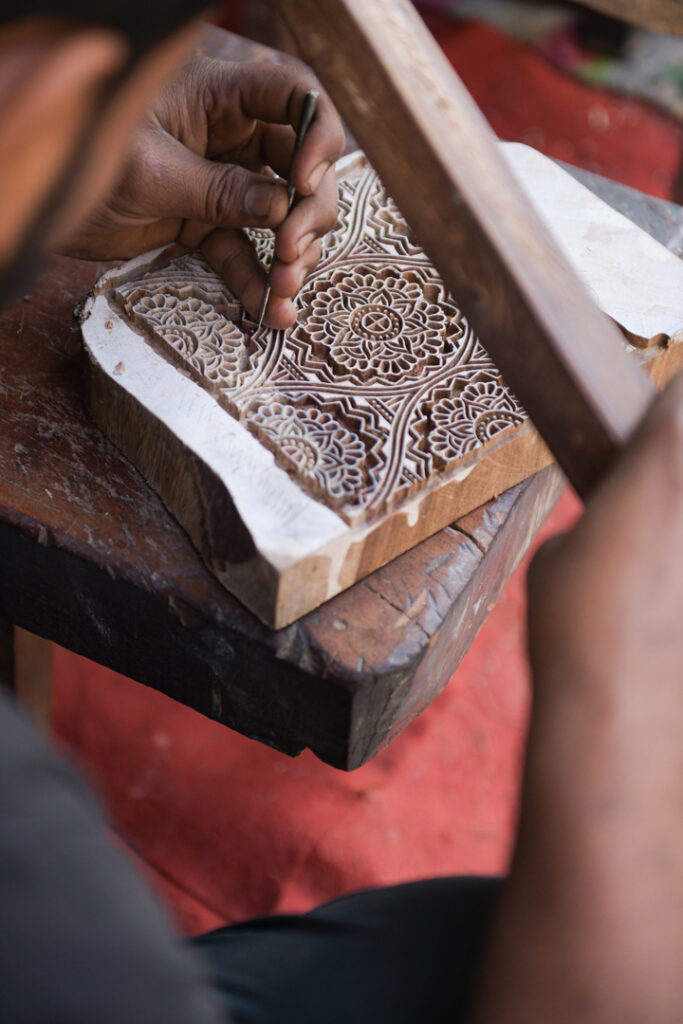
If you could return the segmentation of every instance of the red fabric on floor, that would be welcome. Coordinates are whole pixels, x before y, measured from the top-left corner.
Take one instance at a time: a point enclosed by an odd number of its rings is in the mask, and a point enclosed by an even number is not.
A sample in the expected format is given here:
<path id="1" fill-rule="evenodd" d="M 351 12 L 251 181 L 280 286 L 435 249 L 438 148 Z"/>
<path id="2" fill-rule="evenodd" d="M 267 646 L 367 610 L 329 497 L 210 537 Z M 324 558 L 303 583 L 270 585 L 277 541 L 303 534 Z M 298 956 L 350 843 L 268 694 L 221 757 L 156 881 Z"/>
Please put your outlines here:
<path id="1" fill-rule="evenodd" d="M 56 651 L 57 694 L 54 728 L 100 790 L 118 833 L 146 864 L 147 872 L 186 934 L 250 916 L 288 910 L 302 910 L 347 891 L 437 874 L 500 872 L 508 858 L 528 694 L 522 639 L 523 569 L 516 574 L 448 689 L 391 747 L 361 769 L 348 775 L 319 763 L 309 752 L 294 760 L 233 733 L 160 695 L 63 650 Z M 553 516 L 551 532 L 571 521 L 578 502 L 568 495 Z"/>
<path id="2" fill-rule="evenodd" d="M 439 14 L 426 14 L 425 19 L 497 134 L 503 139 L 524 142 L 550 156 L 601 174 L 657 196 L 668 197 L 680 160 L 683 129 L 671 118 L 645 103 L 587 87 L 554 68 L 533 50 L 516 42 L 489 25 L 477 22 L 459 23 Z"/>
<path id="3" fill-rule="evenodd" d="M 132 849 L 186 933 L 256 914 L 304 908 L 352 889 L 441 873 L 500 871 L 508 860 L 528 699 L 523 643 L 523 568 L 514 577 L 446 692 L 386 751 L 362 769 L 348 776 L 320 764 L 309 753 L 293 760 L 228 731 L 156 693 L 62 650 L 56 654 L 55 732 L 100 789 L 118 833 Z M 528 142 L 547 153 L 580 164 L 657 195 L 667 195 L 681 154 L 681 130 L 671 120 L 642 104 L 588 89 L 551 68 L 537 55 L 482 24 L 457 25 L 435 14 L 427 19 L 500 136 Z M 553 515 L 545 533 L 564 527 L 576 513 L 578 503 L 567 495 Z"/>

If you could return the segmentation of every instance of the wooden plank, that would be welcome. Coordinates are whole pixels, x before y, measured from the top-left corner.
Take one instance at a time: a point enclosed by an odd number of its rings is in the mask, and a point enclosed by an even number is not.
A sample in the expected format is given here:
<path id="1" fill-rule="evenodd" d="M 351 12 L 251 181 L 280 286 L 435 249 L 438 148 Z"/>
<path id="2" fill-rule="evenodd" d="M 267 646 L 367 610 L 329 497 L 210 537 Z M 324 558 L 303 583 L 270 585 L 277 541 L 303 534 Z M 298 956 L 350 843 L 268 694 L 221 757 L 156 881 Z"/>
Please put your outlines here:
<path id="1" fill-rule="evenodd" d="M 354 720 L 364 724 L 352 733 L 349 762 L 360 766 L 390 742 L 423 710 L 432 702 L 449 682 L 522 557 L 548 513 L 548 502 L 554 504 L 564 490 L 565 482 L 555 465 L 534 476 L 534 494 L 528 492 L 524 504 L 515 497 L 516 488 L 490 506 L 457 522 L 457 529 L 467 529 L 483 555 L 476 564 L 468 586 L 457 593 L 448 592 L 449 580 L 444 564 L 436 557 L 429 567 L 431 581 L 440 583 L 450 597 L 448 611 L 442 596 L 444 616 L 438 629 L 431 631 L 436 602 L 433 587 L 416 588 L 416 575 L 384 580 L 381 571 L 373 578 L 372 585 L 405 614 L 409 612 L 427 632 L 430 644 L 411 677 L 399 685 L 395 679 L 383 705 L 378 697 L 389 690 L 386 679 L 379 679 L 374 689 L 362 688 L 356 692 L 353 706 Z"/>
<path id="2" fill-rule="evenodd" d="M 578 0 L 582 5 L 619 19 L 656 31 L 674 34 L 683 34 L 683 0 Z"/>
<path id="3" fill-rule="evenodd" d="M 604 472 L 647 408 L 655 391 L 641 370 L 622 353 L 617 330 L 605 321 L 555 245 L 506 166 L 486 121 L 408 0 L 277 0 L 275 4 L 425 249 L 504 376 L 580 494 L 586 494 Z"/>
<path id="4" fill-rule="evenodd" d="M 479 546 L 455 528 L 440 532 L 410 553 L 408 564 L 393 563 L 286 629 L 274 633 L 264 628 L 204 570 L 183 534 L 160 505 L 142 533 L 133 507 L 125 514 L 132 541 L 128 552 L 114 549 L 105 566 L 98 565 L 96 552 L 89 558 L 68 553 L 63 536 L 42 547 L 23 529 L 0 523 L 0 615 L 10 607 L 15 621 L 85 656 L 148 685 L 231 728 L 293 755 L 308 747 L 323 761 L 348 771 L 367 761 L 436 696 L 461 660 L 530 537 L 530 532 L 547 514 L 564 486 L 557 467 L 550 467 L 503 496 L 479 516 L 497 521 L 490 546 Z M 150 551 L 165 532 L 166 542 L 144 566 L 134 556 L 147 544 Z M 153 507 L 153 496 L 140 480 L 137 490 L 141 506 Z M 418 697 L 412 682 L 424 659 L 428 659 Z M 112 452 L 111 469 L 121 459 Z M 98 537 L 107 536 L 105 519 Z"/>
<path id="5" fill-rule="evenodd" d="M 4 687 L 7 691 L 12 691 L 14 687 L 14 628 L 12 624 L 8 619 L 0 617 L 0 687 Z"/>
<path id="6" fill-rule="evenodd" d="M 434 617 L 428 625 L 409 604 L 392 607 L 385 597 L 372 590 L 372 578 L 284 630 L 268 631 L 206 571 L 186 535 L 130 463 L 103 435 L 85 410 L 83 361 L 73 350 L 74 328 L 71 312 L 78 297 L 91 287 L 103 268 L 64 258 L 53 258 L 28 295 L 5 307 L 0 318 L 0 543 L 0 616 L 148 685 L 231 728 L 293 754 L 309 746 L 322 759 L 344 769 L 357 766 L 352 752 L 375 749 L 383 742 L 381 728 L 400 715 L 414 675 L 455 600 L 469 591 L 484 551 L 455 529 L 425 541 L 405 567 L 400 559 L 383 570 L 383 580 L 396 579 L 396 597 L 424 587 Z M 505 534 L 512 500 L 524 521 L 539 500 L 547 513 L 556 497 L 559 474 L 551 469 L 551 478 L 537 476 L 491 505 Z M 464 652 L 452 635 L 453 669 Z M 482 600 L 477 611 L 483 623 L 489 602 Z M 518 536 L 509 535 L 510 546 L 519 552 Z M 389 623 L 391 630 L 372 629 L 372 623 Z M 364 714 L 354 698 L 363 690 Z"/>
<path id="7" fill-rule="evenodd" d="M 103 268 L 61 257 L 51 261 L 29 295 L 4 309 L 0 321 L 0 558 L 0 615 L 150 686 L 225 725 L 293 754 L 308 746 L 324 760 L 343 768 L 354 768 L 406 723 L 455 670 L 475 630 L 485 619 L 503 576 L 501 556 L 519 558 L 529 538 L 528 524 L 547 514 L 561 486 L 561 476 L 553 466 L 467 518 L 463 529 L 478 541 L 448 528 L 292 626 L 275 633 L 263 628 L 204 568 L 185 534 L 125 457 L 99 431 L 86 412 L 82 360 L 73 352 L 74 328 L 70 315 L 77 298 L 91 288 Z M 648 229 L 670 247 L 680 242 L 683 211 L 592 177 L 592 187 L 606 190 L 612 202 L 636 215 L 646 207 Z M 423 698 L 413 701 L 414 685 L 421 689 Z M 375 622 L 392 628 L 372 629 Z"/>
<path id="8" fill-rule="evenodd" d="M 322 258 L 297 296 L 298 320 L 287 332 L 257 328 L 215 273 L 196 254 L 150 253 L 106 275 L 83 310 L 83 338 L 92 364 L 90 394 L 92 412 L 108 436 L 130 457 L 184 527 L 214 574 L 271 628 L 281 628 L 445 526 L 550 463 L 550 455 L 463 316 L 362 153 L 339 162 L 339 222 L 323 243 Z M 656 240 L 606 204 L 557 165 L 529 147 L 504 144 L 505 158 L 599 305 L 643 351 L 649 370 L 663 383 L 683 364 L 683 264 Z M 262 260 L 267 264 L 270 233 L 256 232 L 253 237 Z"/>
<path id="9" fill-rule="evenodd" d="M 47 732 L 50 728 L 52 704 L 53 662 L 53 642 L 15 625 L 14 630 L 14 691 L 17 698 L 33 717 Z"/>

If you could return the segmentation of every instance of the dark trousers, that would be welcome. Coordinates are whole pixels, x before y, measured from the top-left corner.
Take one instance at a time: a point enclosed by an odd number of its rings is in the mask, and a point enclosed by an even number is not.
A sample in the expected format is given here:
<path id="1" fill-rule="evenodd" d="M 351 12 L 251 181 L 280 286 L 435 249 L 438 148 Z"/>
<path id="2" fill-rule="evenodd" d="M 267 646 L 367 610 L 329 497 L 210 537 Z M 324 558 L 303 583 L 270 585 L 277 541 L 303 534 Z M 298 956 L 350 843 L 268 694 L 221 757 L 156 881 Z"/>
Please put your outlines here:
<path id="1" fill-rule="evenodd" d="M 409 1024 L 455 1023 L 464 1017 L 497 888 L 494 879 L 440 879 L 347 896 L 305 915 L 257 920 L 225 928 L 184 943 L 176 941 L 147 888 L 109 838 L 95 801 L 85 785 L 11 702 L 0 694 L 0 1021 L 4 1024 L 215 1024 L 235 1019 L 242 1024 Z"/>
<path id="2" fill-rule="evenodd" d="M 500 882 L 486 878 L 441 878 L 356 894 L 333 901 L 305 915 L 257 919 L 217 930 L 192 940 L 191 945 L 203 957 L 226 1008 L 239 1024 L 405 1024 L 454 1024 L 466 1018 L 471 991 Z"/>

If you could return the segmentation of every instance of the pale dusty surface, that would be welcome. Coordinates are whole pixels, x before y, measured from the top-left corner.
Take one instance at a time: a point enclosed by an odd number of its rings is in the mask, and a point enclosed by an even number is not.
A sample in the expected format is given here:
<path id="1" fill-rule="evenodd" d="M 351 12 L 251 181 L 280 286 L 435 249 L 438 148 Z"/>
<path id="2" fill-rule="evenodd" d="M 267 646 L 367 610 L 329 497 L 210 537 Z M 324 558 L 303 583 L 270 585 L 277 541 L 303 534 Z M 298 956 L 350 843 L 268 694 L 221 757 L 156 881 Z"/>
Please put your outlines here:
<path id="1" fill-rule="evenodd" d="M 661 244 L 623 215 L 610 207 L 560 167 L 530 147 L 516 143 L 505 143 L 502 148 L 511 168 L 600 308 L 607 313 L 628 333 L 646 341 L 661 336 L 671 337 L 683 329 L 683 263 Z"/>
<path id="2" fill-rule="evenodd" d="M 326 239 L 322 261 L 299 295 L 299 322 L 287 333 L 255 328 L 218 278 L 197 255 L 184 256 L 116 289 L 128 317 L 147 331 L 195 377 L 315 495 L 352 523 L 395 507 L 505 429 L 522 423 L 523 413 L 424 254 L 411 240 L 409 229 L 371 168 L 357 158 L 339 185 L 340 215 L 336 230 Z M 541 154 L 525 146 L 509 143 L 503 146 L 508 161 L 602 309 L 630 333 L 644 339 L 676 333 L 682 326 L 683 263 Z M 269 259 L 270 232 L 251 232 L 262 259 Z"/>
<path id="3" fill-rule="evenodd" d="M 139 335 L 132 332 L 124 320 L 113 316 L 106 295 L 98 295 L 93 304 L 90 321 L 105 329 L 87 331 L 89 351 L 107 375 L 121 382 L 140 405 L 165 424 L 181 439 L 186 447 L 200 457 L 227 486 L 236 509 L 263 555 L 277 564 L 291 564 L 346 532 L 346 525 L 337 514 L 309 497 L 274 461 L 272 454 L 222 408 L 206 390 L 178 371 L 149 345 L 141 344 Z"/>

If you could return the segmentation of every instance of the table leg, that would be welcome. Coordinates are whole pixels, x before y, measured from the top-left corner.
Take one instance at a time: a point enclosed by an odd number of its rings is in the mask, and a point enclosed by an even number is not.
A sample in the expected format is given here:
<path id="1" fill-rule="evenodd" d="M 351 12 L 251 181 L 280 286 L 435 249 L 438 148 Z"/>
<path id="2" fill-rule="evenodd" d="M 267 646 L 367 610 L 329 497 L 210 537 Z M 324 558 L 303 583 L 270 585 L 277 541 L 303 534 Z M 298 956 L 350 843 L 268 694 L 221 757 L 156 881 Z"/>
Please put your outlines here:
<path id="1" fill-rule="evenodd" d="M 11 690 L 14 688 L 14 648 L 13 627 L 12 623 L 5 619 L 0 617 L 0 687 L 5 687 Z"/>
<path id="2" fill-rule="evenodd" d="M 683 160 L 682 160 L 679 167 L 677 177 L 673 184 L 671 197 L 674 202 L 680 205 L 683 204 Z"/>
<path id="3" fill-rule="evenodd" d="M 51 715 L 53 646 L 51 642 L 12 624 L 4 619 L 0 619 L 0 683 L 12 691 L 39 724 L 47 730 L 50 726 Z"/>

